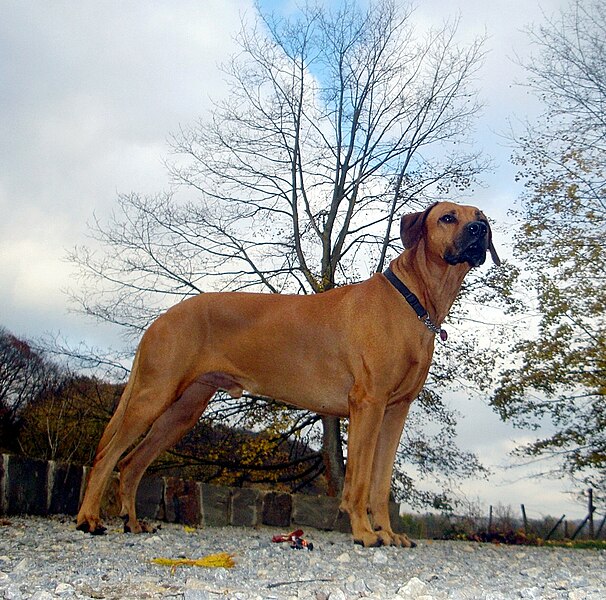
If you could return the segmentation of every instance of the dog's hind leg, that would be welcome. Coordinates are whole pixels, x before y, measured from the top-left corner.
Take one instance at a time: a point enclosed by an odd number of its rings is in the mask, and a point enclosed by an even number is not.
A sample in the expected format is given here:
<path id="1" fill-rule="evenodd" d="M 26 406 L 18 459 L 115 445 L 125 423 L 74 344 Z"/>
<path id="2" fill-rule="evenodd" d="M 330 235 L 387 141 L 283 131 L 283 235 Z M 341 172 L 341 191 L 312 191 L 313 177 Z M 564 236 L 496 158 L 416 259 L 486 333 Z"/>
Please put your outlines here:
<path id="1" fill-rule="evenodd" d="M 145 530 L 137 520 L 135 504 L 136 493 L 141 479 L 146 469 L 160 453 L 175 445 L 196 423 L 208 404 L 217 388 L 205 383 L 198 381 L 189 386 L 178 400 L 167 409 L 153 424 L 146 436 L 119 464 L 120 474 L 120 494 L 122 505 L 121 514 L 125 522 L 124 527 L 125 532 L 138 533 Z"/>
<path id="2" fill-rule="evenodd" d="M 146 432 L 153 423 L 177 398 L 178 392 L 174 379 L 155 368 L 155 361 L 148 362 L 147 368 L 141 365 L 146 362 L 140 348 L 136 355 L 129 381 L 122 395 L 119 405 L 107 426 L 99 443 L 83 501 L 77 517 L 77 529 L 92 533 L 103 533 L 105 529 L 102 525 L 99 514 L 102 497 L 112 472 L 119 459 L 138 438 Z"/>
<path id="3" fill-rule="evenodd" d="M 170 397 L 162 398 L 152 392 L 148 393 L 135 389 L 127 399 L 127 406 L 122 410 L 118 409 L 116 413 L 111 419 L 99 444 L 87 485 L 85 495 L 77 519 L 77 529 L 95 534 L 102 533 L 106 530 L 102 525 L 99 514 L 102 497 L 114 467 L 122 455 L 140 436 L 144 434 L 158 417 L 172 401 Z M 144 405 L 147 410 L 140 410 Z"/>

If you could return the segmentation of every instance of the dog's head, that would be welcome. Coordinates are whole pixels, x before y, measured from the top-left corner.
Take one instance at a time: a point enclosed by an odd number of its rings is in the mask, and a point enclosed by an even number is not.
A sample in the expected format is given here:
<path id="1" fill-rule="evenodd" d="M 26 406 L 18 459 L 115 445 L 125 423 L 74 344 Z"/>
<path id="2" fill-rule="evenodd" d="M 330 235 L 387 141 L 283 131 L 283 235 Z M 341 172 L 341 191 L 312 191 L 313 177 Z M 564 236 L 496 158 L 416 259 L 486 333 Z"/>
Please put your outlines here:
<path id="1" fill-rule="evenodd" d="M 490 252 L 492 260 L 496 265 L 500 265 L 500 260 L 493 245 L 490 225 L 484 214 L 476 207 L 460 205 L 450 202 L 438 202 L 428 207 L 425 211 L 406 215 L 401 218 L 401 238 L 405 248 L 409 249 L 415 247 L 423 237 L 428 241 L 427 247 L 428 251 L 439 254 L 447 263 L 453 265 L 466 263 L 473 268 L 484 263 L 486 258 L 486 251 Z"/>

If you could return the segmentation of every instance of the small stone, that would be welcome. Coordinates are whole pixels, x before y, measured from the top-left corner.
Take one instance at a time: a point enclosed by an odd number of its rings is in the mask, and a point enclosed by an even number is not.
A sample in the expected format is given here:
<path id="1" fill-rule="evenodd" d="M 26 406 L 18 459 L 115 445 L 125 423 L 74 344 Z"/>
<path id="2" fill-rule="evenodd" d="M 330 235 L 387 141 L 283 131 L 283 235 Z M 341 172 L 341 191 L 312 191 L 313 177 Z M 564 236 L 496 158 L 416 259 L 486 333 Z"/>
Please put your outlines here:
<path id="1" fill-rule="evenodd" d="M 365 583 L 368 588 L 372 592 L 372 596 L 377 596 L 382 599 L 389 596 L 388 590 L 386 585 L 385 585 L 380 577 L 370 577 L 365 579 Z"/>
<path id="2" fill-rule="evenodd" d="M 362 596 L 367 595 L 371 591 L 366 584 L 365 580 L 360 578 L 361 579 L 356 579 L 352 582 L 348 582 L 345 586 L 346 591 L 353 595 L 357 595 Z"/>
<path id="3" fill-rule="evenodd" d="M 28 573 L 33 569 L 33 564 L 31 560 L 24 558 L 15 566 L 13 570 L 13 574 Z"/>
<path id="4" fill-rule="evenodd" d="M 519 594 L 521 598 L 529 600 L 543 600 L 543 589 L 536 587 L 526 588 L 520 590 Z"/>
<path id="5" fill-rule="evenodd" d="M 159 545 L 164 543 L 162 536 L 155 534 L 157 535 L 146 536 L 142 543 L 149 546 L 154 545 Z"/>
<path id="6" fill-rule="evenodd" d="M 570 587 L 575 588 L 584 588 L 588 586 L 589 586 L 589 581 L 586 577 L 582 576 L 574 576 L 576 577 L 572 577 L 569 583 Z"/>
<path id="7" fill-rule="evenodd" d="M 541 569 L 537 567 L 531 567 L 531 568 L 520 570 L 520 574 L 527 577 L 531 577 L 535 578 L 541 576 L 543 573 L 543 569 Z"/>
<path id="8" fill-rule="evenodd" d="M 53 595 L 50 593 L 46 591 L 36 591 L 30 598 L 30 600 L 53 600 Z"/>
<path id="9" fill-rule="evenodd" d="M 60 596 L 66 596 L 73 595 L 74 593 L 74 588 L 72 585 L 65 583 L 59 583 L 56 587 L 54 591 L 54 594 Z"/>
<path id="10" fill-rule="evenodd" d="M 350 556 L 346 551 L 338 556 L 336 560 L 341 563 L 348 563 L 351 561 L 351 557 Z"/>
<path id="11" fill-rule="evenodd" d="M 82 584 L 79 588 L 79 592 L 86 595 L 88 597 L 96 599 L 102 599 L 106 597 L 101 590 L 93 588 L 93 587 L 87 584 Z"/>
<path id="12" fill-rule="evenodd" d="M 372 560 L 373 564 L 378 565 L 387 564 L 388 562 L 388 557 L 386 553 L 384 551 L 380 550 L 376 550 L 373 554 Z"/>
<path id="13" fill-rule="evenodd" d="M 17 584 L 10 584 L 4 592 L 4 600 L 23 600 L 23 595 L 19 587 Z"/>
<path id="14" fill-rule="evenodd" d="M 402 597 L 405 598 L 417 599 L 420 596 L 425 594 L 427 590 L 427 585 L 417 577 L 412 577 L 405 585 L 401 587 L 397 590 L 397 594 Z"/>
<path id="15" fill-rule="evenodd" d="M 183 595 L 183 600 L 210 600 L 211 595 L 207 590 L 197 589 L 185 589 Z"/>

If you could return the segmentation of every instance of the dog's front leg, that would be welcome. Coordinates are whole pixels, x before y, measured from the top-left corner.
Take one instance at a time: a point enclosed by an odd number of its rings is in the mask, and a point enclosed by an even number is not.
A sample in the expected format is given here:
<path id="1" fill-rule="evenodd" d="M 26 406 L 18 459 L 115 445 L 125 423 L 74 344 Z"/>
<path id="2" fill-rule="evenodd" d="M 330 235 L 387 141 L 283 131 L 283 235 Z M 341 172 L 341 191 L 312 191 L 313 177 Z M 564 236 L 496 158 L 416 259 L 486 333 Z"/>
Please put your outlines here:
<path id="1" fill-rule="evenodd" d="M 391 543 L 382 532 L 374 532 L 369 521 L 368 512 L 370 481 L 375 449 L 379 432 L 377 424 L 382 422 L 385 408 L 385 404 L 370 397 L 354 389 L 350 394 L 350 415 L 345 483 L 341 505 L 341 509 L 349 514 L 354 541 L 367 547 L 372 546 L 378 546 Z"/>
<path id="2" fill-rule="evenodd" d="M 385 411 L 375 450 L 370 491 L 370 510 L 372 517 L 374 529 L 383 532 L 385 536 L 389 536 L 391 545 L 410 547 L 415 545 L 406 535 L 394 533 L 391 526 L 388 505 L 395 457 L 403 429 L 410 407 L 411 402 L 403 401 L 390 404 Z"/>

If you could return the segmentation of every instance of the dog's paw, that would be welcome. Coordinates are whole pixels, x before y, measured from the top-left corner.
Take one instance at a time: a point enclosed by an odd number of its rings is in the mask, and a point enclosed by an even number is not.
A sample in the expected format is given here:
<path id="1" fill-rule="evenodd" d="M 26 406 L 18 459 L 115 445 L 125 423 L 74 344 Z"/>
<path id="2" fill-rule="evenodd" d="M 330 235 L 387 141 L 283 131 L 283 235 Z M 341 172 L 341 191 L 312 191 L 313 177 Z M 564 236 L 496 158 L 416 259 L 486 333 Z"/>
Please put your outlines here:
<path id="1" fill-rule="evenodd" d="M 383 534 L 383 532 L 363 532 L 358 535 L 354 535 L 354 543 L 361 545 L 365 547 L 379 547 L 385 545 L 390 545 L 390 541 Z"/>
<path id="2" fill-rule="evenodd" d="M 157 528 L 145 522 L 132 519 L 127 514 L 121 517 L 124 522 L 124 533 L 155 533 L 157 530 Z"/>
<path id="3" fill-rule="evenodd" d="M 404 534 L 395 533 L 390 527 L 385 527 L 375 526 L 375 533 L 381 537 L 383 545 L 388 546 L 392 546 L 410 548 L 416 547 L 416 543 L 412 541 Z"/>
<path id="4" fill-rule="evenodd" d="M 76 529 L 85 533 L 89 533 L 92 535 L 102 535 L 106 533 L 107 528 L 102 525 L 100 521 L 94 521 L 90 522 L 88 521 L 84 521 L 76 524 Z"/>
<path id="5" fill-rule="evenodd" d="M 418 545 L 414 541 L 410 540 L 405 534 L 397 534 L 393 533 L 392 536 L 392 545 L 400 547 L 410 548 L 414 548 Z"/>

